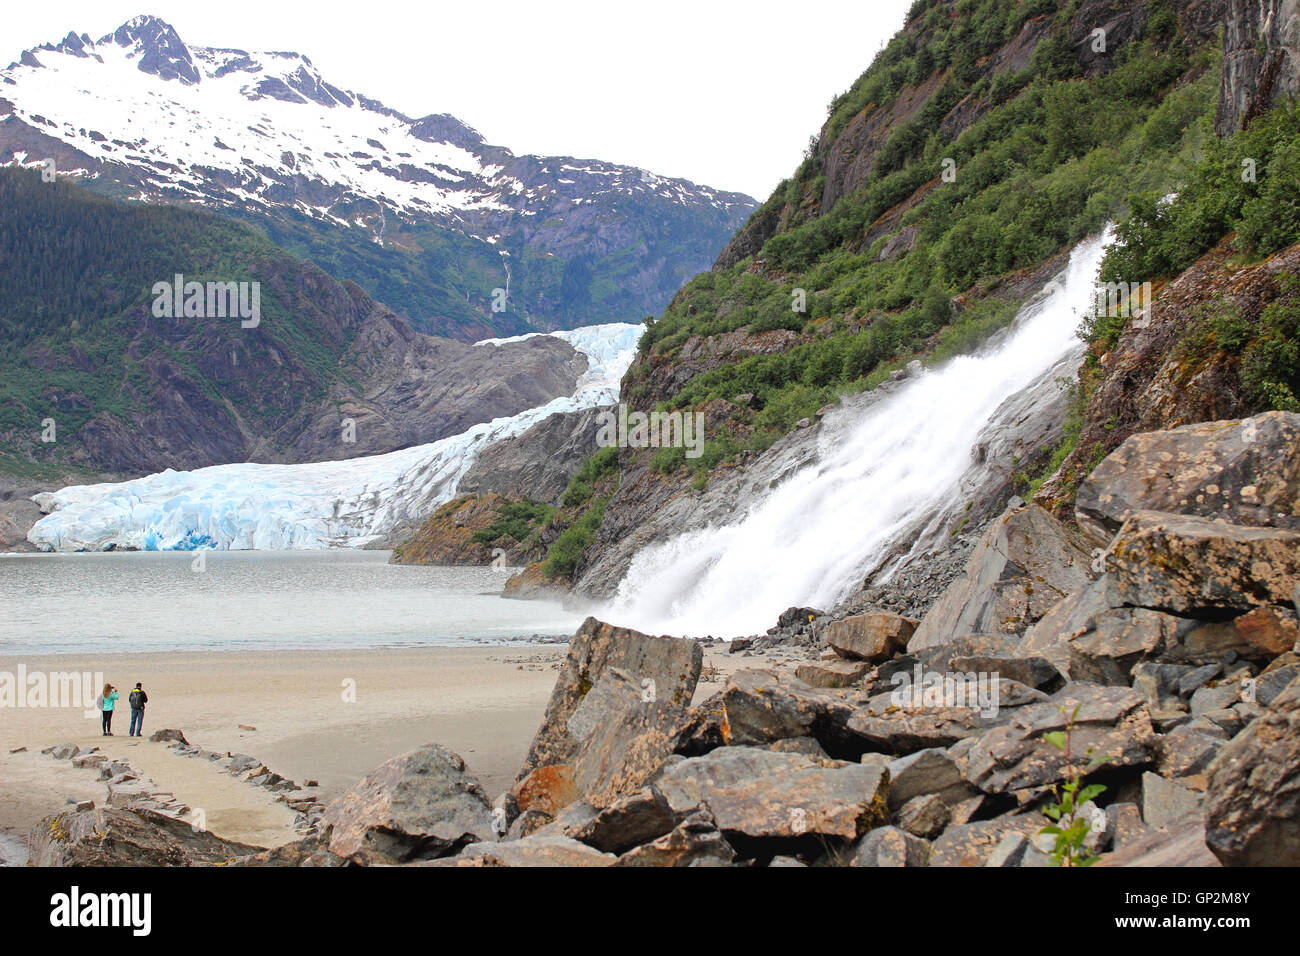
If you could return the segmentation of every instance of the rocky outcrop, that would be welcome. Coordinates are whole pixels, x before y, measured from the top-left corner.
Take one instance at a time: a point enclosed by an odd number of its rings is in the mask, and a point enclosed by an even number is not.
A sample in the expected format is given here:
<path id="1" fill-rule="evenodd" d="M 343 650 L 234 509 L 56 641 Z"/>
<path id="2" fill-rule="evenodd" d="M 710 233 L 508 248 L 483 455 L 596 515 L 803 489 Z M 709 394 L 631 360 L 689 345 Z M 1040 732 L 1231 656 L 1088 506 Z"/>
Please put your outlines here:
<path id="1" fill-rule="evenodd" d="M 510 548 L 501 547 L 497 542 L 485 543 L 473 540 L 475 535 L 490 528 L 497 519 L 507 499 L 496 493 L 461 495 L 443 505 L 421 524 L 418 530 L 394 549 L 390 562 L 394 564 L 487 566 L 497 559 L 502 567 L 520 564 L 525 553 L 512 538 L 500 544 L 511 544 Z"/>
<path id="2" fill-rule="evenodd" d="M 1258 263 L 1240 264 L 1229 236 L 1180 275 L 1159 289 L 1142 322 L 1128 322 L 1111 350 L 1100 357 L 1096 371 L 1084 385 L 1088 393 L 1077 444 L 1054 477 L 1043 484 L 1036 499 L 1062 517 L 1072 512 L 1074 491 L 1099 460 L 1139 433 L 1154 433 L 1199 423 L 1224 422 L 1246 418 L 1262 409 L 1253 406 L 1240 381 L 1240 357 L 1217 348 L 1200 355 L 1188 343 L 1205 313 L 1230 308 L 1249 327 L 1257 327 L 1263 311 L 1285 293 L 1278 279 L 1284 274 L 1300 274 L 1300 246 L 1291 246 Z M 1220 447 L 1192 472 L 1217 463 L 1231 474 L 1234 461 L 1248 462 L 1251 449 L 1234 449 L 1231 431 L 1225 427 Z M 1152 476 L 1160 486 L 1177 492 L 1179 477 Z M 1092 498 L 1079 489 L 1086 508 L 1092 509 Z M 1146 508 L 1179 511 L 1152 501 Z M 1167 450 L 1177 454 L 1178 439 L 1156 439 L 1174 442 Z M 1208 501 L 1215 493 L 1200 489 Z M 1086 516 L 1081 524 L 1086 532 L 1090 526 Z"/>
<path id="3" fill-rule="evenodd" d="M 1223 75 L 1215 127 L 1219 136 L 1226 136 L 1245 126 L 1255 117 L 1300 92 L 1300 4 L 1293 0 L 1228 0 L 1226 16 L 1224 22 Z"/>
<path id="4" fill-rule="evenodd" d="M 559 505 L 570 480 L 587 458 L 596 451 L 600 415 L 611 407 L 604 407 L 551 415 L 520 435 L 504 439 L 483 449 L 459 483 L 458 490 L 463 493 L 495 493 L 509 498 L 534 500 Z"/>

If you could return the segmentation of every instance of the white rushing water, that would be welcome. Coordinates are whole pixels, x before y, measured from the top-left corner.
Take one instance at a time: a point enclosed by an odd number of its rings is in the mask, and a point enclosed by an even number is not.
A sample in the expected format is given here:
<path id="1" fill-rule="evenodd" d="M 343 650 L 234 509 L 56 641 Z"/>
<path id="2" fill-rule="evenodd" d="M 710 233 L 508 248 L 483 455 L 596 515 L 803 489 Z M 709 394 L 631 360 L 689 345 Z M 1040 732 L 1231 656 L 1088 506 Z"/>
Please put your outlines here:
<path id="1" fill-rule="evenodd" d="M 498 418 L 438 441 L 385 454 L 339 461 L 301 464 L 236 463 L 185 471 L 169 470 L 126 482 L 73 486 L 34 496 L 43 509 L 52 511 L 31 528 L 27 539 L 45 551 L 103 551 L 111 546 L 142 550 L 290 550 L 361 546 L 406 521 L 423 519 L 455 495 L 458 484 L 484 447 L 521 433 L 552 414 L 615 403 L 622 375 L 632 361 L 642 326 L 617 323 L 552 333 L 588 357 L 588 367 L 572 394 L 512 416 Z"/>
<path id="2" fill-rule="evenodd" d="M 1008 399 L 1078 364 L 1084 349 L 1076 334 L 1081 311 L 1094 301 L 1096 276 L 1110 233 L 1078 245 L 1063 275 L 1023 308 L 1007 334 L 976 355 L 960 357 L 905 382 L 894 393 L 860 410 L 837 410 L 824 420 L 815 464 L 799 470 L 728 525 L 700 528 L 648 546 L 637 553 L 603 619 L 652 633 L 737 636 L 764 632 L 788 606 L 830 607 L 855 591 L 866 575 L 959 497 L 964 477 L 976 463 L 976 446 Z"/>

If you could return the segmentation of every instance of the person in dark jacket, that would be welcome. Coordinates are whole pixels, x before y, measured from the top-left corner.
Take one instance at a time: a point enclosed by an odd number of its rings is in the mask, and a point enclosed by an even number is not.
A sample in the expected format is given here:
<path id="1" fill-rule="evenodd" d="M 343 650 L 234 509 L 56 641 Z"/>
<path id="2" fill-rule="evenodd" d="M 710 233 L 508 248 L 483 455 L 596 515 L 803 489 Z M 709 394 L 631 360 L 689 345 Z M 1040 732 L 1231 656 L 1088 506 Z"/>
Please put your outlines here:
<path id="1" fill-rule="evenodd" d="M 145 704 L 146 706 L 148 698 L 142 687 L 142 683 L 138 682 L 128 696 L 131 713 L 129 736 L 142 736 L 142 728 Z"/>

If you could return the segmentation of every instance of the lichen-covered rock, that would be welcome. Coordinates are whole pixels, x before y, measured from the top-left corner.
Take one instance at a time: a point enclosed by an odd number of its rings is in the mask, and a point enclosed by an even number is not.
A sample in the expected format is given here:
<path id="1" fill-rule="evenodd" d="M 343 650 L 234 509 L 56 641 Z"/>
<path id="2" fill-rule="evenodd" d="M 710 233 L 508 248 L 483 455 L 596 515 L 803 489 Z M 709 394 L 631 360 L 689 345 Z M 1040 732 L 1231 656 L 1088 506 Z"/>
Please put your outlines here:
<path id="1" fill-rule="evenodd" d="M 692 812 L 668 833 L 624 853 L 615 865 L 621 867 L 690 867 L 731 865 L 736 854 L 719 829 L 710 811 L 703 808 Z"/>
<path id="2" fill-rule="evenodd" d="M 733 745 L 764 745 L 780 740 L 799 737 L 814 737 L 832 756 L 856 756 L 866 748 L 846 726 L 856 708 L 855 699 L 840 691 L 810 687 L 798 679 L 764 670 L 743 670 L 733 674 L 723 692 L 724 718 L 723 730 L 726 743 Z"/>
<path id="3" fill-rule="evenodd" d="M 966 756 L 965 777 L 986 793 L 1003 793 L 1060 783 L 1088 762 L 1084 755 L 1091 751 L 1095 758 L 1106 758 L 1108 768 L 1146 765 L 1154 760 L 1156 738 L 1144 697 L 1136 690 L 1076 682 L 1068 685 L 1048 701 L 1020 709 L 1013 722 L 996 728 L 979 737 Z M 1062 750 L 1043 739 L 1044 733 L 1062 731 L 1072 719 L 1070 760 Z"/>
<path id="4" fill-rule="evenodd" d="M 1300 414 L 1271 412 L 1248 419 L 1199 423 L 1132 435 L 1096 467 L 1080 485 L 1075 505 L 1076 519 L 1082 531 L 1099 547 L 1105 548 L 1130 513 L 1154 511 L 1222 519 L 1233 524 L 1285 528 L 1300 531 Z"/>
<path id="5" fill-rule="evenodd" d="M 1147 511 L 1133 513 L 1117 533 L 1106 563 L 1115 578 L 1116 593 L 1125 604 L 1180 613 L 1213 608 L 1237 608 L 1248 610 L 1261 605 L 1288 604 L 1300 578 L 1300 532 L 1279 529 L 1234 525 L 1199 517 Z"/>

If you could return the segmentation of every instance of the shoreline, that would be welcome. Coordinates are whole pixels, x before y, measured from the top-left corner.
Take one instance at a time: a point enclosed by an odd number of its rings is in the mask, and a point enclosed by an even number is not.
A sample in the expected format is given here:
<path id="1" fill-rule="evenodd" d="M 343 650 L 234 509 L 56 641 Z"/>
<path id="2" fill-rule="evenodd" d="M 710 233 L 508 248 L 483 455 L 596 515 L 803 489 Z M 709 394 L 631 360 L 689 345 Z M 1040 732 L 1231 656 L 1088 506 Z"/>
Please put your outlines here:
<path id="1" fill-rule="evenodd" d="M 314 779 L 316 797 L 327 804 L 388 759 L 434 741 L 461 755 L 491 798 L 510 787 L 538 728 L 568 648 L 566 644 L 397 648 L 392 649 L 141 652 L 0 656 L 0 672 L 85 671 L 100 672 L 122 692 L 110 737 L 101 736 L 97 715 L 86 718 L 81 707 L 0 707 L 0 849 L 24 839 L 29 828 L 72 801 L 91 799 L 103 806 L 108 791 L 95 772 L 40 753 L 41 749 L 69 742 L 123 760 L 191 807 L 204 809 L 209 829 L 223 837 L 270 847 L 294 840 L 292 812 L 271 793 L 226 774 L 208 761 L 182 756 L 148 736 L 161 729 L 180 729 L 191 744 L 217 753 L 246 753 L 301 785 Z M 762 666 L 754 657 L 728 654 L 726 644 L 705 645 L 707 679 L 700 679 L 697 700 L 721 690 L 727 674 L 740 667 Z M 128 737 L 127 690 L 140 680 L 149 696 L 142 739 Z"/>

